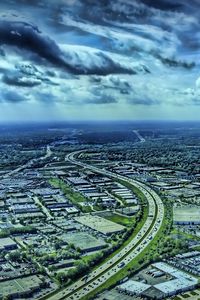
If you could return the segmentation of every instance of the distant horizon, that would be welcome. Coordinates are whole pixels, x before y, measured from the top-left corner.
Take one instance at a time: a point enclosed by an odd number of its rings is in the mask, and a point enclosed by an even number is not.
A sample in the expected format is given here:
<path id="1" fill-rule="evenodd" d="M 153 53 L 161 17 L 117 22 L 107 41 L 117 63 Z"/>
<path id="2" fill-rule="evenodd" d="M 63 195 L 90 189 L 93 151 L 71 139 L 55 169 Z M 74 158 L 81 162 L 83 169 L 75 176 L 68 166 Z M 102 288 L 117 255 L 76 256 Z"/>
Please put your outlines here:
<path id="1" fill-rule="evenodd" d="M 26 125 L 58 125 L 83 124 L 160 124 L 169 124 L 177 124 L 175 123 L 180 124 L 184 123 L 189 124 L 200 124 L 200 120 L 40 120 L 42 121 L 36 120 L 27 121 L 25 120 L 22 120 L 18 121 L 3 121 L 5 122 L 0 121 L 0 126 L 13 125 L 21 126 Z"/>

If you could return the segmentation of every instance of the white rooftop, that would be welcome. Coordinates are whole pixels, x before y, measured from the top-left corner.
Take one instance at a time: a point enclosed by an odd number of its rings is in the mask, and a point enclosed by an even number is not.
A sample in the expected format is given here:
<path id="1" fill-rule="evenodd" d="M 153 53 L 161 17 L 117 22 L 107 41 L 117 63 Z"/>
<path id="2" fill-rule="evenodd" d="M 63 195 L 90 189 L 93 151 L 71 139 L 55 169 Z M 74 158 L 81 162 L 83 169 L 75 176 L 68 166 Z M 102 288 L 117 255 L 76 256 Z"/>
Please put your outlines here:
<path id="1" fill-rule="evenodd" d="M 135 294 L 140 294 L 146 290 L 150 287 L 151 287 L 150 285 L 140 282 L 139 282 L 132 280 L 128 280 L 128 281 L 124 283 L 119 286 L 119 290 L 132 293 Z"/>

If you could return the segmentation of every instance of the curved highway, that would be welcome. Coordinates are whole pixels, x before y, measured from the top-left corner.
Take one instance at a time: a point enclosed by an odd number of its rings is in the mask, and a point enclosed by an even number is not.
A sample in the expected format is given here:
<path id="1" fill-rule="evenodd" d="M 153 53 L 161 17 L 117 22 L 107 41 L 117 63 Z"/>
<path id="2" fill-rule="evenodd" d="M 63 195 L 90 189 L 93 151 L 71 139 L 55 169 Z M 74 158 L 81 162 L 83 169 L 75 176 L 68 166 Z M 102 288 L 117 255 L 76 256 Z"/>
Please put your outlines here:
<path id="1" fill-rule="evenodd" d="M 88 275 L 80 279 L 75 283 L 51 296 L 47 299 L 54 300 L 59 300 L 64 299 L 77 300 L 82 298 L 86 296 L 90 293 L 94 291 L 100 286 L 113 276 L 120 271 L 139 255 L 149 244 L 157 235 L 162 223 L 164 216 L 164 206 L 161 199 L 157 193 L 149 187 L 144 184 L 137 181 L 96 167 L 82 162 L 75 159 L 74 156 L 84 151 L 76 151 L 66 156 L 66 160 L 70 161 L 72 163 L 91 170 L 98 173 L 111 177 L 115 179 L 119 179 L 127 182 L 138 188 L 146 197 L 148 204 L 149 209 L 148 212 L 148 216 L 142 228 L 130 242 L 114 256 Z"/>

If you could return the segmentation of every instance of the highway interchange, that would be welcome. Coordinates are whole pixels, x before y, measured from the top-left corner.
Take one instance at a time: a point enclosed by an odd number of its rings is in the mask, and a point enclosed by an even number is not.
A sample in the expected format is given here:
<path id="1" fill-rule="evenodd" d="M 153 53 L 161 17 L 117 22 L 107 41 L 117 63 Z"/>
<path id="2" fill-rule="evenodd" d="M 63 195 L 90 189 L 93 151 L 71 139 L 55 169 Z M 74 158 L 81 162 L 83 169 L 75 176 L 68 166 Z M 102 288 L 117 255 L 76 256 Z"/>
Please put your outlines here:
<path id="1" fill-rule="evenodd" d="M 82 162 L 75 159 L 75 156 L 83 151 L 77 151 L 67 155 L 66 160 L 72 163 L 95 172 L 111 177 L 114 179 L 122 180 L 132 185 L 140 190 L 146 197 L 148 204 L 148 215 L 143 226 L 140 230 L 130 242 L 110 259 L 85 276 L 69 286 L 48 297 L 49 300 L 59 300 L 63 299 L 76 300 L 81 299 L 93 292 L 100 286 L 117 273 L 121 271 L 125 267 L 132 261 L 138 257 L 141 252 L 145 249 L 156 236 L 161 227 L 164 216 L 164 206 L 161 199 L 157 193 L 148 186 L 135 180 L 110 172 Z"/>

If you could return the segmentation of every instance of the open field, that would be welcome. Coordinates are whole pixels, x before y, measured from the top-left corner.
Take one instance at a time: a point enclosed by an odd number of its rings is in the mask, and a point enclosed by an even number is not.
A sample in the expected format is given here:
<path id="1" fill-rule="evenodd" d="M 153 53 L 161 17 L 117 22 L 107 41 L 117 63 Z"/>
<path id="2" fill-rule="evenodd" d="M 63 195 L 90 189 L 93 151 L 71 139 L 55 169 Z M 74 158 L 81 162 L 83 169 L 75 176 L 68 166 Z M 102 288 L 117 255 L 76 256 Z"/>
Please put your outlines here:
<path id="1" fill-rule="evenodd" d="M 84 202 L 85 200 L 85 199 L 80 193 L 76 192 L 67 184 L 61 180 L 56 178 L 54 178 L 50 180 L 51 185 L 57 188 L 60 188 L 63 192 L 69 199 L 72 203 L 76 204 L 80 202 Z"/>
<path id="2" fill-rule="evenodd" d="M 110 214 L 105 214 L 105 217 L 103 214 L 102 216 L 106 219 L 119 224 L 124 226 L 131 227 L 133 224 L 135 220 L 135 218 L 133 217 L 127 217 L 116 213 L 112 213 Z"/>

